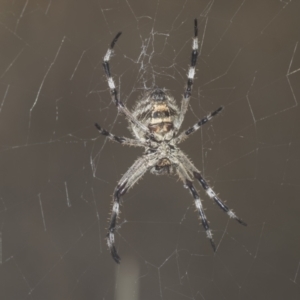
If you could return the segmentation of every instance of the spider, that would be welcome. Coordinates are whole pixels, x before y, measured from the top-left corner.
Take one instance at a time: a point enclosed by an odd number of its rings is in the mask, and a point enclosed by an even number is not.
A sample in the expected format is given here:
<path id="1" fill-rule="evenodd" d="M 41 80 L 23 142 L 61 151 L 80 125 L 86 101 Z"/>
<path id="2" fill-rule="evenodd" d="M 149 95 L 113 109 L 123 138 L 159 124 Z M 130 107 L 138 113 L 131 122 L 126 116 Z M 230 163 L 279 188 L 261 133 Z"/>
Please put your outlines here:
<path id="1" fill-rule="evenodd" d="M 201 200 L 192 182 L 194 177 L 199 182 L 208 196 L 226 213 L 241 224 L 247 226 L 217 195 L 202 176 L 200 172 L 192 163 L 189 158 L 176 146 L 222 111 L 223 107 L 219 108 L 197 122 L 196 124 L 179 134 L 178 133 L 187 111 L 192 90 L 198 54 L 198 29 L 197 18 L 194 21 L 194 34 L 192 46 L 191 63 L 189 68 L 187 82 L 181 103 L 181 108 L 179 109 L 173 97 L 164 89 L 155 87 L 145 92 L 131 113 L 120 99 L 113 79 L 111 75 L 109 62 L 115 45 L 122 32 L 120 32 L 116 35 L 107 51 L 103 61 L 103 65 L 112 99 L 119 112 L 123 113 L 128 120 L 134 139 L 116 136 L 101 127 L 96 123 L 95 125 L 99 132 L 111 140 L 124 145 L 144 147 L 145 151 L 143 155 L 139 157 L 122 177 L 115 188 L 113 196 L 113 203 L 110 222 L 107 235 L 107 243 L 111 254 L 116 263 L 120 263 L 120 258 L 115 246 L 115 233 L 117 229 L 117 219 L 119 215 L 120 198 L 148 171 L 156 175 L 177 174 L 184 184 L 184 187 L 188 188 L 194 199 L 194 203 L 199 214 L 204 229 L 214 251 L 216 251 L 216 247 L 212 235 L 202 204 Z"/>

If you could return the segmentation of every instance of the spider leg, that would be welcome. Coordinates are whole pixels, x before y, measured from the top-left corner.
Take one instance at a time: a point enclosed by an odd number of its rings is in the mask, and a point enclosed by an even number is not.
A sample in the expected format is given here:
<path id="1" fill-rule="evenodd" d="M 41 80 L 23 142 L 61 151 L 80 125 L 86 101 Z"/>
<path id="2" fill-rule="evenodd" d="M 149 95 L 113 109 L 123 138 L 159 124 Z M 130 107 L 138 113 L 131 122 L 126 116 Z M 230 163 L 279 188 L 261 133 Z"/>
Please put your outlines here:
<path id="1" fill-rule="evenodd" d="M 199 214 L 202 224 L 202 225 L 205 230 L 206 234 L 210 241 L 212 247 L 214 251 L 216 251 L 216 247 L 212 236 L 212 233 L 209 226 L 208 221 L 204 212 L 204 211 L 201 200 L 196 190 L 193 185 L 191 180 L 184 167 L 181 163 L 177 168 L 177 172 L 179 176 L 183 181 L 185 185 L 190 191 L 193 196 L 196 208 Z"/>
<path id="2" fill-rule="evenodd" d="M 104 57 L 103 61 L 103 65 L 105 73 L 107 78 L 108 86 L 109 86 L 113 102 L 114 102 L 118 109 L 120 111 L 125 114 L 125 115 L 131 122 L 140 127 L 140 129 L 147 133 L 151 135 L 149 130 L 146 126 L 136 119 L 119 98 L 118 96 L 118 92 L 115 86 L 115 84 L 110 72 L 110 68 L 109 61 L 111 56 L 113 52 L 113 48 L 121 34 L 121 32 L 119 32 L 115 37 L 111 43 L 111 44 Z"/>
<path id="3" fill-rule="evenodd" d="M 234 219 L 241 224 L 245 226 L 247 226 L 247 224 L 243 221 L 228 207 L 225 204 L 216 194 L 213 190 L 208 184 L 206 180 L 204 179 L 199 171 L 186 156 L 181 150 L 178 154 L 178 158 L 179 160 L 186 168 L 191 175 L 198 180 L 208 196 L 213 200 L 214 200 L 219 207 L 225 212 L 229 215 L 229 217 Z"/>
<path id="4" fill-rule="evenodd" d="M 114 191 L 113 198 L 113 204 L 111 216 L 110 223 L 107 235 L 107 244 L 112 256 L 116 263 L 120 263 L 120 258 L 114 244 L 115 238 L 115 232 L 117 229 L 117 219 L 120 212 L 119 208 L 120 204 L 120 198 L 139 180 L 152 165 L 149 166 L 150 162 L 143 157 L 142 157 L 137 160 L 134 163 L 129 169 L 122 177 Z"/>
<path id="5" fill-rule="evenodd" d="M 194 81 L 195 70 L 198 56 L 198 23 L 196 18 L 194 21 L 194 34 L 192 48 L 191 60 L 191 64 L 189 68 L 188 75 L 187 85 L 185 90 L 181 104 L 181 109 L 179 117 L 175 125 L 175 126 L 178 130 L 180 128 L 187 110 L 191 95 L 192 92 L 192 88 Z"/>
<path id="6" fill-rule="evenodd" d="M 227 206 L 225 204 L 216 194 L 213 190 L 208 184 L 207 182 L 198 171 L 194 171 L 194 177 L 199 181 L 203 188 L 206 192 L 209 197 L 216 202 L 219 207 L 225 212 L 229 215 L 229 217 L 234 219 L 241 224 L 245 226 L 247 226 L 247 224 L 243 221 Z"/>
<path id="7" fill-rule="evenodd" d="M 101 134 L 105 136 L 109 139 L 113 141 L 117 142 L 124 145 L 135 146 L 145 147 L 146 145 L 146 144 L 138 140 L 128 138 L 124 137 L 120 137 L 116 136 L 104 129 L 100 127 L 101 126 L 97 123 L 95 123 L 96 128 L 97 128 L 100 133 Z"/>
<path id="8" fill-rule="evenodd" d="M 202 119 L 198 121 L 198 122 L 188 129 L 184 131 L 175 138 L 175 142 L 176 144 L 180 143 L 185 140 L 188 136 L 198 130 L 201 126 L 205 124 L 222 111 L 223 107 L 221 107 L 216 110 L 212 112 L 208 115 Z"/>

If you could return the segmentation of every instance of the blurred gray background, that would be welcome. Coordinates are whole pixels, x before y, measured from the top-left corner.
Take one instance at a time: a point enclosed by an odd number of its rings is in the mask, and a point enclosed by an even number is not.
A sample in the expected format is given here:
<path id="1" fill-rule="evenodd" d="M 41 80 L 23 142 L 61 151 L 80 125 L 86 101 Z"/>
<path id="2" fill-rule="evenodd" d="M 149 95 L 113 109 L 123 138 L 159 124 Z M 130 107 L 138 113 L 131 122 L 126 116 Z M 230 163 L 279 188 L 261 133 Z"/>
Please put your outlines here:
<path id="1" fill-rule="evenodd" d="M 299 101 L 300 97 L 300 1 L 197 0 L 114 1 L 94 0 L 62 1 L 8 0 L 0 2 L 0 185 L 0 298 L 5 300 L 96 299 L 162 299 L 166 300 L 193 299 L 244 299 L 300 299 L 300 200 L 300 129 Z M 116 266 L 107 249 L 105 239 L 113 191 L 118 181 L 142 151 L 106 141 L 93 126 L 95 122 L 118 135 L 130 136 L 125 119 L 112 103 L 101 63 L 110 42 L 118 30 L 123 32 L 111 61 L 111 70 L 123 100 L 131 109 L 145 89 L 155 86 L 164 87 L 180 102 L 186 82 L 186 76 L 190 60 L 194 18 L 198 18 L 200 51 L 193 94 L 183 128 L 187 128 L 211 111 L 222 105 L 226 108 L 220 115 L 180 145 L 220 196 L 249 226 L 243 227 L 223 213 L 205 194 L 199 185 L 195 183 L 203 201 L 218 250 L 213 253 L 194 208 L 192 197 L 176 177 L 157 177 L 149 174 L 124 196 L 116 243 L 123 262 Z"/>

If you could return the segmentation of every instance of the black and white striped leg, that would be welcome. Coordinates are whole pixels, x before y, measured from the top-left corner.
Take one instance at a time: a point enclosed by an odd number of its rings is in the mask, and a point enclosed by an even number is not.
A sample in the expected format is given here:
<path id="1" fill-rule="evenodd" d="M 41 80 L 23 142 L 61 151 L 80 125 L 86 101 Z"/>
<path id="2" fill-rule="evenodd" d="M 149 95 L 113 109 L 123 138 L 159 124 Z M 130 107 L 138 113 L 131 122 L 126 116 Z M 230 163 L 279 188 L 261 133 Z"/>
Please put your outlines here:
<path id="1" fill-rule="evenodd" d="M 212 112 L 204 118 L 199 121 L 194 125 L 180 134 L 175 140 L 175 142 L 176 144 L 181 142 L 185 140 L 188 136 L 198 130 L 201 126 L 205 124 L 209 121 L 224 109 L 221 107 L 216 110 Z"/>
<path id="2" fill-rule="evenodd" d="M 109 62 L 112 54 L 113 53 L 113 49 L 117 41 L 121 34 L 121 32 L 119 32 L 115 37 L 111 43 L 111 44 L 105 55 L 103 60 L 103 64 L 104 70 L 106 75 L 109 88 L 110 88 L 112 99 L 119 111 L 123 112 L 129 120 L 138 126 L 145 132 L 150 134 L 150 132 L 148 128 L 134 117 L 121 100 L 119 99 L 117 90 L 113 79 L 111 75 Z"/>
<path id="3" fill-rule="evenodd" d="M 204 210 L 199 196 L 191 181 L 190 180 L 186 180 L 185 183 L 191 192 L 194 198 L 196 209 L 197 207 L 198 212 L 207 236 L 209 239 L 212 247 L 215 252 L 216 250 L 216 248 L 212 235 Z"/>
<path id="4" fill-rule="evenodd" d="M 117 219 L 119 215 L 120 211 L 119 206 L 120 208 L 120 198 L 143 176 L 148 169 L 147 161 L 142 157 L 137 160 L 129 169 L 123 176 L 115 189 L 113 197 L 113 204 L 111 216 L 110 223 L 107 235 L 107 244 L 112 256 L 116 263 L 120 263 L 120 258 L 116 249 L 115 244 L 115 232 L 117 228 Z"/>
<path id="5" fill-rule="evenodd" d="M 181 111 L 178 120 L 177 124 L 175 124 L 176 128 L 179 129 L 183 121 L 185 114 L 187 110 L 192 91 L 192 87 L 194 82 L 195 71 L 198 55 L 198 23 L 196 18 L 194 21 L 194 34 L 192 47 L 191 62 L 188 73 L 188 77 L 186 89 L 185 89 L 181 105 Z"/>
<path id="6" fill-rule="evenodd" d="M 127 181 L 125 181 L 121 184 L 118 184 L 118 185 L 115 190 L 113 198 L 114 201 L 112 211 L 110 224 L 108 233 L 107 234 L 107 244 L 109 248 L 111 254 L 116 263 L 120 263 L 120 258 L 118 254 L 114 243 L 115 241 L 115 236 L 114 234 L 116 229 L 117 219 L 119 215 L 120 197 L 126 193 L 127 189 Z"/>
<path id="7" fill-rule="evenodd" d="M 106 130 L 100 127 L 101 126 L 97 123 L 95 123 L 95 126 L 101 134 L 105 136 L 109 139 L 113 141 L 117 142 L 121 144 L 132 146 L 137 146 L 144 147 L 147 145 L 142 142 L 138 140 L 128 138 L 124 137 L 119 137 L 112 134 Z"/>
<path id="8" fill-rule="evenodd" d="M 221 200 L 207 183 L 205 179 L 203 178 L 199 172 L 195 172 L 194 170 L 194 177 L 199 181 L 203 188 L 206 192 L 209 197 L 214 200 L 221 209 L 228 214 L 229 217 L 234 219 L 241 224 L 245 226 L 247 226 L 247 224 L 238 217 L 237 216 L 230 208 L 226 206 L 224 202 Z"/>

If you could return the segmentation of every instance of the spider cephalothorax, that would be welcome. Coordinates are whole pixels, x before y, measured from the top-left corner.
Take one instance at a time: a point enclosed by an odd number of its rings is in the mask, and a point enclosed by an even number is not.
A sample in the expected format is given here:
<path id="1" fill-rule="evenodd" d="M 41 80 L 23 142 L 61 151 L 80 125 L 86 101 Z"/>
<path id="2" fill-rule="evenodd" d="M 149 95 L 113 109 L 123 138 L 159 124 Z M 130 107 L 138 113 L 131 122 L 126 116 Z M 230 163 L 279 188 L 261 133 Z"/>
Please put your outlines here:
<path id="1" fill-rule="evenodd" d="M 197 21 L 195 18 L 194 25 L 194 33 L 191 60 L 191 64 L 189 68 L 187 84 L 183 96 L 181 103 L 181 108 L 179 109 L 173 97 L 164 89 L 154 88 L 146 92 L 137 103 L 132 114 L 118 97 L 118 93 L 113 79 L 110 72 L 109 62 L 114 46 L 121 34 L 117 34 L 106 53 L 103 64 L 113 101 L 116 105 L 119 111 L 125 115 L 129 122 L 130 128 L 135 139 L 115 136 L 106 130 L 95 124 L 101 134 L 116 142 L 127 145 L 143 147 L 145 150 L 144 154 L 139 158 L 133 164 L 123 176 L 115 189 L 113 197 L 113 205 L 110 224 L 107 236 L 107 243 L 114 260 L 119 264 L 120 258 L 114 244 L 117 221 L 119 214 L 120 197 L 124 194 L 148 171 L 156 175 L 177 174 L 184 184 L 190 191 L 192 195 L 203 226 L 214 250 L 216 250 L 211 231 L 199 196 L 192 183 L 193 179 L 197 179 L 210 198 L 225 212 L 241 224 L 246 225 L 232 210 L 228 208 L 212 189 L 207 182 L 202 176 L 200 172 L 177 146 L 180 143 L 219 113 L 223 109 L 221 107 L 200 120 L 193 126 L 178 135 L 178 132 L 182 124 L 188 105 L 191 95 L 198 54 L 198 32 Z"/>

